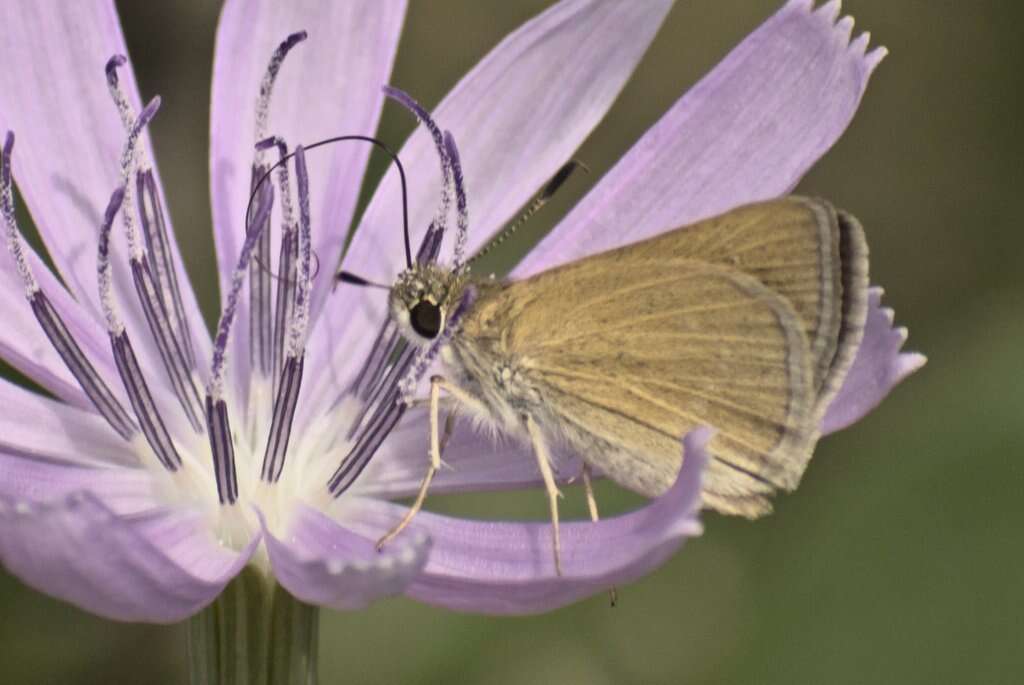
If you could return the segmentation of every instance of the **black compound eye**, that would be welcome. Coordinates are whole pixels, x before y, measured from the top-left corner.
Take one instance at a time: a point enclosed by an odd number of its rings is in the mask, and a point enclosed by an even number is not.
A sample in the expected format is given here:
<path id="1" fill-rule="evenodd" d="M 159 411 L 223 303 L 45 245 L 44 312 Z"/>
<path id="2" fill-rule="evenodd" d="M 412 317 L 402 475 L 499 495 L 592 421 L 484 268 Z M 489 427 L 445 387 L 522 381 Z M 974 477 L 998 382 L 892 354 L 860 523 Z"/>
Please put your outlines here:
<path id="1" fill-rule="evenodd" d="M 434 339 L 440 332 L 442 323 L 441 308 L 436 304 L 425 300 L 421 300 L 409 310 L 410 318 L 410 323 L 414 331 L 421 336 L 428 339 Z"/>

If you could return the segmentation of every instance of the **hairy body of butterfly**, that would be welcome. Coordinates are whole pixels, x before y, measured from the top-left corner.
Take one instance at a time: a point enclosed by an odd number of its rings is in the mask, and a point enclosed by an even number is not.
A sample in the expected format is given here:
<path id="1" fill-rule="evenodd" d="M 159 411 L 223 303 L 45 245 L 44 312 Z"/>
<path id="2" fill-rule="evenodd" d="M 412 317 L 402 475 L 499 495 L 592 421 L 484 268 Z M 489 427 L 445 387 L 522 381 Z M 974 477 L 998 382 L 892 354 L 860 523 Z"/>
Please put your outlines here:
<path id="1" fill-rule="evenodd" d="M 824 412 L 845 378 L 861 340 L 867 312 L 868 267 L 866 242 L 858 221 L 824 201 L 793 196 L 747 206 L 647 240 L 572 262 L 520 281 L 474 280 L 438 265 L 416 265 L 402 274 L 391 290 L 390 312 L 409 341 L 425 346 L 438 337 L 457 305 L 470 300 L 441 353 L 449 376 L 434 379 L 431 394 L 432 450 L 438 458 L 438 398 L 443 388 L 482 421 L 532 442 L 551 495 L 553 517 L 557 517 L 554 482 L 546 465 L 551 445 L 565 446 L 620 485 L 652 497 L 664 492 L 674 481 L 681 464 L 680 437 L 701 424 L 716 429 L 703 495 L 705 507 L 755 518 L 771 510 L 769 498 L 775 491 L 795 489 L 813 452 Z"/>

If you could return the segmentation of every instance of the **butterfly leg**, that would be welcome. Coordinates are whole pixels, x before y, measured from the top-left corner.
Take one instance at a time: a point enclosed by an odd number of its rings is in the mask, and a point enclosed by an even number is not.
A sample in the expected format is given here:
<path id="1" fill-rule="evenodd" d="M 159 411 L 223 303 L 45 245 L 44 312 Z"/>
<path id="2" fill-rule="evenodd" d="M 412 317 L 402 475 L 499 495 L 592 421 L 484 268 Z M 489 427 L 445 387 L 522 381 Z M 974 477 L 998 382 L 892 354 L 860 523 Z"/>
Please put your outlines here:
<path id="1" fill-rule="evenodd" d="M 593 522 L 597 522 L 599 519 L 597 504 L 592 485 L 592 472 L 589 464 L 584 463 L 582 470 L 582 478 L 589 512 Z"/>
<path id="2" fill-rule="evenodd" d="M 528 414 L 523 416 L 524 421 L 532 443 L 535 454 L 548 496 L 552 523 L 554 563 L 557 575 L 561 576 L 559 521 L 558 498 L 562 496 L 556 485 L 551 465 L 551 458 L 546 444 L 538 426 Z"/>
<path id="3" fill-rule="evenodd" d="M 592 522 L 597 522 L 599 518 L 598 510 L 592 484 L 592 471 L 589 464 L 584 463 L 582 470 L 582 478 L 588 507 Z M 618 599 L 617 590 L 614 586 L 609 589 L 609 594 L 610 602 L 612 607 L 616 606 Z"/>
<path id="4" fill-rule="evenodd" d="M 430 448 L 430 464 L 421 484 L 414 502 L 398 524 L 391 530 L 378 540 L 376 547 L 379 551 L 386 544 L 395 538 L 412 520 L 415 515 L 421 510 L 430 485 L 434 477 L 441 467 L 441 455 L 451 436 L 454 424 L 454 410 L 447 415 L 443 438 L 439 437 L 440 391 L 443 387 L 450 392 L 450 387 L 440 376 L 436 376 L 431 379 L 431 386 L 429 398 Z"/>

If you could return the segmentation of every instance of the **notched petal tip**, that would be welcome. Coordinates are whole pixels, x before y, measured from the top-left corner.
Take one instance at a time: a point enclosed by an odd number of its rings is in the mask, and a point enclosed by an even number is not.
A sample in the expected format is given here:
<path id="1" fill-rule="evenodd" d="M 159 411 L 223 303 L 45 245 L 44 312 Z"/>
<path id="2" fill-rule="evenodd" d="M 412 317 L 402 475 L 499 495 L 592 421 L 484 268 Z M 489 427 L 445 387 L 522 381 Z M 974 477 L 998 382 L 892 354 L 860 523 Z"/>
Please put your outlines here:
<path id="1" fill-rule="evenodd" d="M 867 53 L 867 48 L 870 41 L 870 32 L 864 31 L 851 40 L 855 22 L 853 15 L 841 15 L 842 5 L 841 0 L 831 0 L 815 9 L 813 0 L 790 0 L 782 11 L 799 12 L 817 17 L 832 25 L 833 34 L 855 55 L 865 63 L 868 76 L 888 53 L 887 49 L 880 46 Z"/>
<path id="2" fill-rule="evenodd" d="M 830 0 L 815 10 L 815 13 L 825 18 L 832 23 L 835 23 L 841 11 L 842 5 L 841 0 Z"/>
<path id="3" fill-rule="evenodd" d="M 846 427 L 858 421 L 882 401 L 894 387 L 926 363 L 925 355 L 914 352 L 901 352 L 908 336 L 906 327 L 894 326 L 894 311 L 890 308 L 881 306 L 882 288 L 873 286 L 869 292 L 869 308 L 863 341 L 842 387 L 829 407 L 822 423 L 822 433 L 826 434 Z"/>
<path id="4" fill-rule="evenodd" d="M 850 15 L 844 15 L 835 25 L 835 29 L 836 33 L 842 36 L 846 42 L 849 42 L 850 40 L 855 22 L 854 18 Z"/>
<path id="5" fill-rule="evenodd" d="M 877 66 L 889 53 L 888 49 L 883 46 L 879 46 L 864 55 L 864 60 L 868 69 L 869 76 Z"/>
<path id="6" fill-rule="evenodd" d="M 917 352 L 901 353 L 899 362 L 901 372 L 908 375 L 922 368 L 927 363 L 928 359 L 926 355 Z"/>

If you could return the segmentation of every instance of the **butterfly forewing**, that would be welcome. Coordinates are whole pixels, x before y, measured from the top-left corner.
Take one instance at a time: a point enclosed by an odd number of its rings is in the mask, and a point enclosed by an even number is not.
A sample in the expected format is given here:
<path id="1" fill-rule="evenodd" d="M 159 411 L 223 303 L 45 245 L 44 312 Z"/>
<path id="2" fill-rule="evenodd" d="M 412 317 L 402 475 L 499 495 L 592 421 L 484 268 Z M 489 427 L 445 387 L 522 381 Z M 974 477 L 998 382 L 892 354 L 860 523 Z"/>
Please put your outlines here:
<path id="1" fill-rule="evenodd" d="M 705 479 L 704 504 L 723 511 L 754 516 L 770 511 L 769 496 L 777 490 L 795 488 L 811 456 L 825 409 L 840 387 L 862 339 L 867 309 L 867 246 L 857 220 L 821 200 L 789 197 L 741 207 L 722 215 L 640 242 L 564 265 L 517 283 L 481 285 L 480 296 L 453 342 L 464 373 L 510 426 L 518 415 L 529 414 L 553 438 L 563 440 L 618 483 L 648 495 L 659 494 L 672 483 L 679 468 L 678 439 L 702 423 L 719 431 L 709 447 L 714 457 Z"/>
<path id="2" fill-rule="evenodd" d="M 621 484 L 648 495 L 658 494 L 672 484 L 679 467 L 679 437 L 699 425 L 712 425 L 719 431 L 711 446 L 718 464 L 710 470 L 706 486 L 708 504 L 739 513 L 756 514 L 742 498 L 760 499 L 777 488 L 786 487 L 803 471 L 816 435 L 809 420 L 814 398 L 810 348 L 793 306 L 752 277 L 731 268 L 679 258 L 635 259 L 615 250 L 555 269 L 483 297 L 464 325 L 464 332 L 499 365 L 510 361 L 524 380 L 521 401 L 535 414 L 551 413 L 541 423 L 579 450 L 585 458 Z M 543 298 L 543 308 L 529 304 Z"/>
<path id="3" fill-rule="evenodd" d="M 820 390 L 824 385 L 835 354 L 842 315 L 841 306 L 842 274 L 840 258 L 840 231 L 835 210 L 827 202 L 795 196 L 744 206 L 725 214 L 686 227 L 681 235 L 671 232 L 625 248 L 635 255 L 648 255 L 654 257 L 677 256 L 727 265 L 753 276 L 790 302 L 802 320 L 814 360 L 815 389 Z"/>

